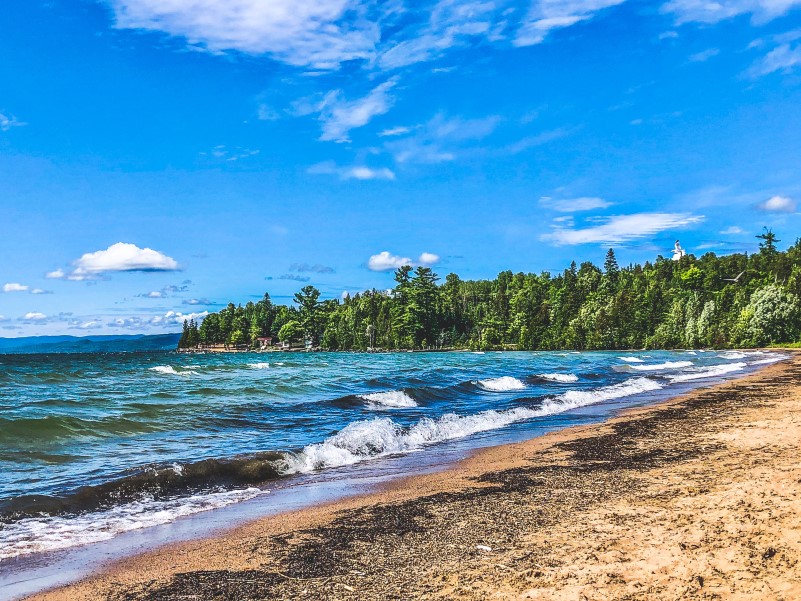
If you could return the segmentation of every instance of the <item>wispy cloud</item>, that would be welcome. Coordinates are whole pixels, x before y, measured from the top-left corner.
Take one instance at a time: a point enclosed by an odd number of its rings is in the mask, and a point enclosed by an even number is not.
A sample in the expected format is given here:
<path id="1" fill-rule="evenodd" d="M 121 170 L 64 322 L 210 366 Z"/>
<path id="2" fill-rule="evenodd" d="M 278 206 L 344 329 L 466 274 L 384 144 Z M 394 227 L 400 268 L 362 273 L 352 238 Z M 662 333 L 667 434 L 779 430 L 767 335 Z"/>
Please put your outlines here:
<path id="1" fill-rule="evenodd" d="M 801 6 L 801 0 L 730 0 L 720 1 L 698 0 L 670 0 L 661 7 L 662 12 L 674 15 L 678 24 L 693 22 L 713 24 L 739 15 L 750 14 L 755 22 L 762 23 L 783 15 L 791 10 Z"/>
<path id="2" fill-rule="evenodd" d="M 220 161 L 233 162 L 253 157 L 259 154 L 260 150 L 241 147 L 240 146 L 229 148 L 225 145 L 217 145 L 209 151 L 200 152 L 200 156 L 207 157 L 211 159 Z"/>
<path id="3" fill-rule="evenodd" d="M 705 217 L 683 213 L 638 213 L 627 215 L 620 215 L 604 218 L 602 224 L 581 228 L 566 227 L 560 223 L 554 225 L 552 232 L 542 235 L 541 239 L 552 243 L 557 246 L 566 245 L 575 245 L 593 243 L 621 243 L 653 235 L 663 231 L 685 227 L 702 222 Z"/>
<path id="4" fill-rule="evenodd" d="M 13 116 L 7 115 L 0 113 L 0 131 L 5 132 L 9 131 L 12 127 L 21 127 L 27 125 L 26 123 L 18 120 Z"/>
<path id="5" fill-rule="evenodd" d="M 289 268 L 290 271 L 301 273 L 333 274 L 335 272 L 334 268 L 326 265 L 319 264 L 297 263 L 292 263 Z"/>
<path id="6" fill-rule="evenodd" d="M 703 51 L 690 55 L 689 60 L 691 62 L 704 62 L 720 54 L 720 50 L 717 48 L 709 48 Z"/>
<path id="7" fill-rule="evenodd" d="M 448 117 L 441 113 L 415 129 L 415 134 L 386 142 L 386 147 L 398 163 L 423 163 L 434 164 L 454 160 L 461 149 L 473 142 L 486 138 L 494 132 L 501 120 L 501 116 L 493 115 L 481 118 L 467 119 L 455 117 Z"/>
<path id="8" fill-rule="evenodd" d="M 623 3 L 626 0 L 535 0 L 532 5 L 525 19 L 520 25 L 513 43 L 517 46 L 528 46 L 542 43 L 552 31 L 565 28 L 590 19 L 603 10 Z"/>
<path id="9" fill-rule="evenodd" d="M 440 262 L 440 256 L 436 254 L 428 252 L 423 252 L 416 261 L 409 258 L 393 254 L 388 251 L 383 251 L 368 258 L 367 266 L 369 270 L 380 272 L 394 270 L 406 265 L 413 266 L 421 265 L 424 266 L 432 266 Z"/>
<path id="10" fill-rule="evenodd" d="M 335 175 L 344 180 L 354 179 L 363 181 L 370 180 L 395 180 L 395 173 L 390 169 L 385 167 L 379 168 L 372 168 L 364 165 L 342 166 L 338 166 L 334 161 L 326 161 L 311 166 L 307 169 L 307 173 L 315 175 Z"/>
<path id="11" fill-rule="evenodd" d="M 738 226 L 730 226 L 718 232 L 723 235 L 738 235 L 746 233 L 743 229 Z"/>
<path id="12" fill-rule="evenodd" d="M 65 279 L 73 281 L 83 281 L 101 278 L 106 274 L 114 272 L 156 272 L 179 271 L 180 267 L 177 261 L 161 252 L 148 248 L 140 248 L 133 244 L 120 242 L 110 246 L 106 249 L 94 252 L 86 253 L 73 262 L 73 268 L 68 272 L 62 269 L 57 269 L 46 274 L 47 279 Z"/>
<path id="13" fill-rule="evenodd" d="M 319 139 L 323 141 L 346 142 L 350 140 L 349 135 L 351 130 L 362 127 L 370 122 L 374 117 L 384 114 L 389 111 L 394 100 L 390 93 L 398 81 L 397 77 L 393 77 L 373 88 L 366 96 L 353 100 L 347 100 L 342 89 L 333 90 L 321 97 L 302 99 L 294 104 L 294 113 L 299 116 L 317 114 L 319 120 L 322 124 L 322 132 Z"/>
<path id="14" fill-rule="evenodd" d="M 201 298 L 199 299 L 194 298 L 190 299 L 186 299 L 181 302 L 185 305 L 198 306 L 206 306 L 216 304 L 206 298 Z"/>
<path id="15" fill-rule="evenodd" d="M 793 47 L 789 44 L 782 44 L 769 52 L 760 59 L 755 62 L 747 71 L 747 75 L 754 78 L 764 76 L 776 72 L 789 72 L 801 65 L 801 45 L 797 45 Z"/>
<path id="16" fill-rule="evenodd" d="M 543 206 L 560 212 L 564 212 L 568 213 L 608 208 L 612 203 L 601 198 L 597 197 L 581 197 L 569 199 L 556 199 L 548 197 L 542 197 L 539 202 Z"/>

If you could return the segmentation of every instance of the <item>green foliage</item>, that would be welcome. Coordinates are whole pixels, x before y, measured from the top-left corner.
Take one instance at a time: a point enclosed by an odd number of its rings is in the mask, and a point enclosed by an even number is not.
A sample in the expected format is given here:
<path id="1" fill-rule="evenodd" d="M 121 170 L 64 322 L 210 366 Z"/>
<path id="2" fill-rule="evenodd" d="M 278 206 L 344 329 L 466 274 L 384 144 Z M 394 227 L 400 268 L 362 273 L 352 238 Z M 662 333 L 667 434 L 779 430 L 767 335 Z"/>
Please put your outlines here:
<path id="1" fill-rule="evenodd" d="M 443 283 L 429 267 L 401 267 L 395 274 L 395 287 L 390 291 L 369 290 L 340 300 L 320 300 L 320 291 L 308 285 L 294 296 L 294 306 L 273 306 L 268 295 L 256 303 L 237 306 L 233 304 L 205 318 L 200 327 L 187 323 L 180 345 L 187 348 L 198 344 L 252 344 L 260 336 L 276 336 L 283 341 L 311 340 L 313 346 L 334 350 L 467 348 L 476 349 L 603 349 L 749 346 L 797 342 L 801 333 L 801 242 L 780 252 L 775 234 L 769 230 L 759 236 L 761 252 L 753 254 L 687 256 L 676 262 L 660 257 L 654 262 L 620 268 L 613 250 L 608 251 L 602 270 L 588 261 L 577 267 L 575 263 L 558 275 L 502 272 L 493 280 L 465 281 L 449 273 Z"/>

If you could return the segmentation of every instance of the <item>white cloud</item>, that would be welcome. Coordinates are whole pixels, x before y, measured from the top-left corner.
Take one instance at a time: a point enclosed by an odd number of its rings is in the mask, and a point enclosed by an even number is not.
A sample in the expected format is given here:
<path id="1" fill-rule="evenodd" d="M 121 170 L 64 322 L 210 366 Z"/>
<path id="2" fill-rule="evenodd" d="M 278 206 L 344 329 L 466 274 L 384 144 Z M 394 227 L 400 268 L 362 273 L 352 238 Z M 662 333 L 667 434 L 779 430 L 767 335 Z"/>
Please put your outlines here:
<path id="1" fill-rule="evenodd" d="M 397 78 L 393 77 L 372 89 L 365 97 L 350 101 L 345 99 L 342 90 L 334 90 L 325 95 L 321 101 L 315 104 L 302 103 L 296 107 L 301 115 L 307 111 L 319 113 L 319 119 L 322 123 L 322 132 L 319 139 L 323 141 L 348 142 L 350 130 L 362 127 L 370 122 L 376 116 L 384 114 L 389 111 L 393 103 L 393 99 L 389 92 L 397 84 Z"/>
<path id="2" fill-rule="evenodd" d="M 208 311 L 187 313 L 171 310 L 162 315 L 150 317 L 142 317 L 138 316 L 114 318 L 106 324 L 108 327 L 142 331 L 151 328 L 167 328 L 172 329 L 183 324 L 184 320 L 194 320 L 199 322 L 208 315 Z"/>
<path id="3" fill-rule="evenodd" d="M 202 305 L 212 305 L 213 303 L 208 299 L 204 298 L 198 299 L 193 298 L 191 299 L 182 300 L 182 304 L 195 306 Z"/>
<path id="4" fill-rule="evenodd" d="M 69 328 L 74 329 L 85 330 L 98 329 L 103 327 L 103 325 L 100 321 L 94 320 L 82 321 L 76 320 L 71 322 L 68 326 Z"/>
<path id="5" fill-rule="evenodd" d="M 370 270 L 380 272 L 394 270 L 406 265 L 413 266 L 421 265 L 430 267 L 440 262 L 440 256 L 429 252 L 423 252 L 418 258 L 416 262 L 410 258 L 392 254 L 387 251 L 383 251 L 375 255 L 372 255 L 369 259 L 367 265 Z"/>
<path id="6" fill-rule="evenodd" d="M 612 216 L 605 219 L 602 224 L 579 229 L 570 228 L 559 225 L 555 226 L 552 232 L 541 236 L 542 240 L 549 241 L 558 246 L 565 245 L 574 245 L 592 243 L 620 243 L 652 235 L 664 231 L 691 225 L 702 222 L 705 217 L 683 213 L 640 213 L 636 214 Z"/>
<path id="7" fill-rule="evenodd" d="M 716 23 L 739 15 L 750 14 L 756 22 L 762 23 L 783 15 L 801 5 L 801 0 L 670 0 L 662 6 L 662 13 L 674 13 L 677 23 L 697 22 L 704 23 Z"/>
<path id="8" fill-rule="evenodd" d="M 290 65 L 320 69 L 334 69 L 347 60 L 372 58 L 381 33 L 379 25 L 381 2 L 373 6 L 352 0 L 108 0 L 113 10 L 118 28 L 151 30 L 185 38 L 190 44 L 202 46 L 212 51 L 232 50 L 252 54 L 265 54 Z"/>
<path id="9" fill-rule="evenodd" d="M 181 268 L 174 259 L 158 251 L 148 248 L 140 248 L 133 244 L 120 242 L 110 246 L 106 249 L 90 253 L 86 253 L 73 263 L 74 267 L 71 272 L 67 273 L 61 268 L 49 273 L 45 276 L 52 279 L 63 279 L 78 281 L 97 279 L 106 273 L 117 272 L 177 271 Z"/>
<path id="10" fill-rule="evenodd" d="M 7 283 L 3 285 L 2 291 L 5 293 L 16 292 L 25 292 L 29 291 L 29 286 L 20 284 L 15 282 L 10 282 L 12 283 Z"/>
<path id="11" fill-rule="evenodd" d="M 540 204 L 548 208 L 561 212 L 568 213 L 608 208 L 612 203 L 598 197 L 581 197 L 570 199 L 555 199 L 543 196 L 540 200 Z"/>
<path id="12" fill-rule="evenodd" d="M 0 131 L 5 132 L 9 131 L 13 127 L 19 127 L 27 125 L 26 123 L 19 121 L 14 117 L 5 115 L 0 112 Z"/>
<path id="13" fill-rule="evenodd" d="M 427 252 L 423 252 L 418 259 L 418 262 L 422 265 L 427 266 L 431 266 L 436 264 L 440 262 L 440 256 L 436 254 Z"/>
<path id="14" fill-rule="evenodd" d="M 777 71 L 788 72 L 801 65 L 801 44 L 793 48 L 788 44 L 783 44 L 770 51 L 763 57 L 754 63 L 748 71 L 748 75 L 755 77 L 763 76 Z"/>
<path id="15" fill-rule="evenodd" d="M 395 136 L 404 135 L 411 132 L 411 128 L 404 126 L 395 126 L 397 127 L 388 128 L 381 131 L 378 135 L 382 137 L 391 137 Z"/>
<path id="16" fill-rule="evenodd" d="M 725 235 L 737 235 L 744 234 L 746 230 L 744 230 L 738 226 L 730 226 L 725 229 L 720 231 L 719 233 Z"/>
<path id="17" fill-rule="evenodd" d="M 526 18 L 521 25 L 513 43 L 517 46 L 527 46 L 542 43 L 553 30 L 569 27 L 577 23 L 591 19 L 600 11 L 623 3 L 626 0 L 535 0 Z"/>
<path id="18" fill-rule="evenodd" d="M 364 180 L 395 180 L 395 173 L 388 168 L 372 168 L 362 165 L 357 165 L 346 167 L 337 166 L 333 161 L 324 161 L 324 162 L 313 165 L 307 169 L 307 173 L 315 175 L 337 175 L 343 180 L 353 179 Z"/>
<path id="19" fill-rule="evenodd" d="M 40 288 L 33 288 L 30 290 L 30 294 L 39 295 L 48 294 L 52 294 L 53 292 L 49 290 L 45 290 Z"/>
<path id="20" fill-rule="evenodd" d="M 257 112 L 257 119 L 264 121 L 274 121 L 280 119 L 280 113 L 267 104 L 262 102 L 258 107 Z"/>
<path id="21" fill-rule="evenodd" d="M 342 176 L 345 179 L 369 180 L 376 179 L 395 180 L 395 176 L 394 172 L 387 168 L 374 169 L 364 166 L 356 166 L 345 171 Z"/>
<path id="22" fill-rule="evenodd" d="M 690 62 L 704 62 L 720 54 L 720 50 L 717 48 L 709 48 L 705 50 L 694 54 L 689 57 Z"/>
<path id="23" fill-rule="evenodd" d="M 758 204 L 757 208 L 763 211 L 770 212 L 777 212 L 792 213 L 797 211 L 797 203 L 789 197 L 776 195 Z"/>
<path id="24" fill-rule="evenodd" d="M 368 268 L 373 271 L 385 271 L 397 269 L 406 265 L 412 265 L 413 263 L 411 258 L 394 255 L 387 251 L 383 251 L 370 257 L 367 264 Z"/>
<path id="25" fill-rule="evenodd" d="M 40 323 L 45 321 L 48 319 L 47 315 L 40 312 L 28 312 L 19 320 L 32 323 Z"/>
<path id="26" fill-rule="evenodd" d="M 391 152 L 398 163 L 412 163 L 433 164 L 455 160 L 459 150 L 467 144 L 485 138 L 494 132 L 501 120 L 497 115 L 473 119 L 451 118 L 438 114 L 428 122 L 416 128 L 416 134 L 386 142 L 386 148 Z"/>

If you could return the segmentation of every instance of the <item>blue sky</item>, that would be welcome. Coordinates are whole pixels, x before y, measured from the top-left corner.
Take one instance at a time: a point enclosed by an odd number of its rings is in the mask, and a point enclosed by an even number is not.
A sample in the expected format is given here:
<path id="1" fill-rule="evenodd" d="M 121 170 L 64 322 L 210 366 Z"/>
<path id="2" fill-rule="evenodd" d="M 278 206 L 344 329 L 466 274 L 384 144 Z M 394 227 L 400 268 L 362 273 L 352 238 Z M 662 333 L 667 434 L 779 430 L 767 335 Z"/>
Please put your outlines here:
<path id="1" fill-rule="evenodd" d="M 349 0 L 7 0 L 0 29 L 0 336 L 175 332 L 183 317 L 271 294 L 278 303 L 309 282 L 329 298 L 367 288 L 392 286 L 392 267 L 407 262 L 430 265 L 442 276 L 452 271 L 466 278 L 493 277 L 499 270 L 559 272 L 572 260 L 600 260 L 611 245 L 623 264 L 667 255 L 676 237 L 692 253 L 754 251 L 761 227 L 772 226 L 786 245 L 797 237 L 801 223 L 801 0 L 669 0 L 665 2 L 606 0 L 361 1 Z"/>

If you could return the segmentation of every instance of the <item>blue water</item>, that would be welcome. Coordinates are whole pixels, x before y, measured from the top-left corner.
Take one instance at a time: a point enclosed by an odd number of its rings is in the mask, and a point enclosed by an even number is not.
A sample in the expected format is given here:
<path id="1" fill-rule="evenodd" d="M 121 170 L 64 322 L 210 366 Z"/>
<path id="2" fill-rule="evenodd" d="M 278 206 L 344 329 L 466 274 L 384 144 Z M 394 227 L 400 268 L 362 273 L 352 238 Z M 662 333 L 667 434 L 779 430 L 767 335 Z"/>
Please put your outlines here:
<path id="1" fill-rule="evenodd" d="M 632 353 L 408 353 L 374 354 L 343 353 L 179 354 L 168 352 L 133 353 L 0 355 L 0 560 L 104 540 L 128 531 L 170 522 L 183 516 L 236 503 L 264 494 L 271 483 L 344 469 L 361 469 L 378 457 L 430 452 L 457 439 L 468 447 L 502 442 L 510 431 L 534 433 L 571 423 L 567 418 L 588 408 L 672 394 L 727 377 L 735 377 L 780 357 L 756 352 L 648 352 Z"/>

